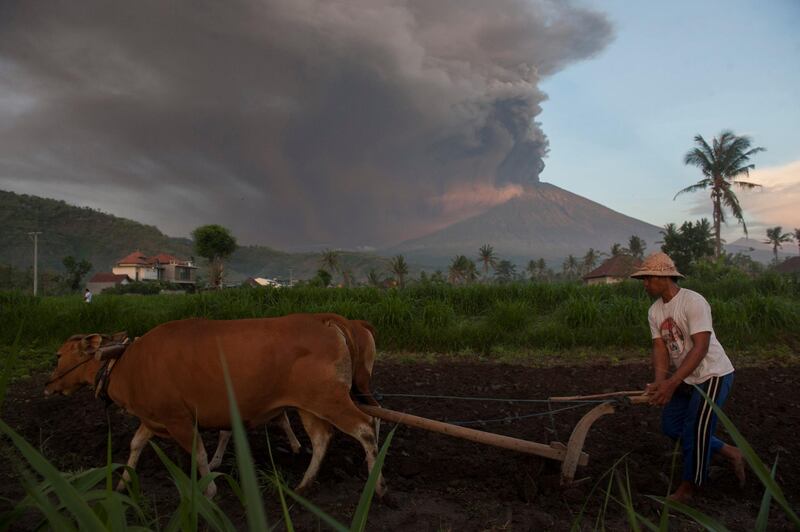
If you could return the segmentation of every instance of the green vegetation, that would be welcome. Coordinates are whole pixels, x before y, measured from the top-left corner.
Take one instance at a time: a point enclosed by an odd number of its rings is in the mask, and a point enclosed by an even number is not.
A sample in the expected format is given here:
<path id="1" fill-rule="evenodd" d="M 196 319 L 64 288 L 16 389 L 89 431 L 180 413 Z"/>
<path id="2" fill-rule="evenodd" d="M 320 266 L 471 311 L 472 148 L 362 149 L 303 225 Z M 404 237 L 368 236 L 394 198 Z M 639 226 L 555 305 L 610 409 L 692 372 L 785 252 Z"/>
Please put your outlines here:
<path id="1" fill-rule="evenodd" d="M 733 187 L 745 190 L 758 188 L 762 185 L 740 180 L 741 176 L 749 177 L 749 171 L 755 168 L 754 164 L 749 164 L 750 156 L 766 150 L 761 147 L 751 148 L 752 140 L 746 136 L 738 136 L 727 130 L 720 133 L 718 137 L 713 138 L 711 147 L 701 135 L 694 136 L 695 147 L 685 154 L 684 163 L 698 167 L 704 176 L 702 180 L 679 191 L 675 197 L 681 194 L 711 188 L 712 216 L 714 229 L 715 257 L 720 257 L 722 253 L 722 241 L 720 233 L 721 223 L 725 222 L 725 212 L 728 208 L 743 227 L 745 235 L 747 235 L 747 227 L 743 217 L 743 211 Z"/>
<path id="2" fill-rule="evenodd" d="M 192 233 L 195 250 L 199 256 L 203 257 L 209 262 L 209 276 L 211 285 L 218 288 L 221 287 L 224 273 L 224 262 L 237 248 L 237 242 L 228 229 L 219 225 L 214 224 L 197 227 Z"/>
<path id="3" fill-rule="evenodd" d="M 646 317 L 650 301 L 639 283 L 630 281 L 615 285 L 585 286 L 573 283 L 520 283 L 456 286 L 430 281 L 388 291 L 370 287 L 335 289 L 307 286 L 291 288 L 244 288 L 184 295 L 136 296 L 98 295 L 90 306 L 75 295 L 35 299 L 19 293 L 0 293 L 0 348 L 11 346 L 21 326 L 22 367 L 18 374 L 50 367 L 53 350 L 66 338 L 75 333 L 127 331 L 138 336 L 166 321 L 194 317 L 214 319 L 229 319 L 279 316 L 296 312 L 336 312 L 349 318 L 370 320 L 378 329 L 378 344 L 382 350 L 450 353 L 475 352 L 485 355 L 511 351 L 585 349 L 646 349 L 651 341 Z M 737 269 L 710 264 L 681 285 L 702 293 L 712 304 L 716 333 L 726 347 L 732 349 L 773 348 L 796 345 L 800 322 L 800 279 L 768 273 L 752 278 Z"/>

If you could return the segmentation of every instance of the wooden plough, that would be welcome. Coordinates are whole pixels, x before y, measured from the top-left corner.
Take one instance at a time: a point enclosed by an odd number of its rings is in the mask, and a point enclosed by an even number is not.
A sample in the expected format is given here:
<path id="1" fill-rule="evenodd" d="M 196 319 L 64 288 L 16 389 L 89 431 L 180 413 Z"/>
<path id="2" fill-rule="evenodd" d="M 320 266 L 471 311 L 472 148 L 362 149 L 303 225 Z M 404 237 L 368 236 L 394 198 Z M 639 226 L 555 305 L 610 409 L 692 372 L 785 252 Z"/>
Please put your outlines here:
<path id="1" fill-rule="evenodd" d="M 598 404 L 583 416 L 574 428 L 566 445 L 560 442 L 552 442 L 548 444 L 539 443 L 487 432 L 369 405 L 359 405 L 359 409 L 372 416 L 384 420 L 493 446 L 561 461 L 561 487 L 568 487 L 582 482 L 587 479 L 575 480 L 576 469 L 579 465 L 584 466 L 588 464 L 589 455 L 582 450 L 589 430 L 596 420 L 601 417 L 615 412 L 621 401 L 631 404 L 646 404 L 650 398 L 642 391 L 624 391 L 596 395 L 561 397 L 552 397 L 548 399 L 553 402 L 568 402 L 609 399 Z"/>

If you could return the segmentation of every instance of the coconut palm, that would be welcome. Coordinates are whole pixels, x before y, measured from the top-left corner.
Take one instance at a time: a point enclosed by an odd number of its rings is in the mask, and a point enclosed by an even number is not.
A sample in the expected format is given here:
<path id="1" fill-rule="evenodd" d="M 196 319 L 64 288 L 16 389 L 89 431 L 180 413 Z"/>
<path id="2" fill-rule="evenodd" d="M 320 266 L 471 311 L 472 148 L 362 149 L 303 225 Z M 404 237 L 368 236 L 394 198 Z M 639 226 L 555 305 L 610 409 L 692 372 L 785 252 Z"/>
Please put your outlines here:
<path id="1" fill-rule="evenodd" d="M 402 255 L 396 255 L 391 261 L 391 265 L 390 267 L 392 272 L 396 277 L 400 288 L 404 288 L 404 282 L 405 276 L 409 273 L 409 269 L 407 263 Z"/>
<path id="2" fill-rule="evenodd" d="M 368 273 L 367 278 L 367 282 L 370 286 L 378 288 L 383 286 L 383 280 L 380 275 L 373 267 Z"/>
<path id="3" fill-rule="evenodd" d="M 495 278 L 498 283 L 503 284 L 512 282 L 516 277 L 516 265 L 507 260 L 502 260 L 497 265 L 495 269 Z"/>
<path id="4" fill-rule="evenodd" d="M 627 253 L 627 250 L 620 245 L 622 244 L 614 242 L 616 243 L 613 243 L 610 249 L 610 255 L 613 257 Z"/>
<path id="5" fill-rule="evenodd" d="M 674 199 L 681 194 L 710 188 L 713 211 L 713 219 L 715 242 L 715 258 L 721 256 L 721 245 L 720 226 L 725 220 L 725 207 L 729 208 L 734 217 L 742 224 L 745 235 L 747 236 L 747 228 L 739 201 L 733 190 L 733 186 L 746 190 L 760 187 L 761 185 L 737 179 L 741 176 L 749 176 L 749 171 L 754 168 L 755 164 L 748 164 L 751 156 L 766 149 L 759 147 L 751 148 L 751 139 L 746 136 L 738 136 L 727 130 L 712 140 L 711 147 L 700 134 L 694 137 L 696 146 L 685 155 L 684 164 L 698 166 L 705 178 L 700 181 L 679 191 Z"/>
<path id="6" fill-rule="evenodd" d="M 797 242 L 798 246 L 798 253 L 800 256 L 800 228 L 796 228 L 794 229 L 794 233 L 795 241 Z"/>
<path id="7" fill-rule="evenodd" d="M 488 244 L 482 245 L 479 250 L 479 261 L 483 263 L 483 272 L 485 278 L 488 275 L 489 267 L 495 268 L 497 263 L 497 257 L 492 246 Z"/>
<path id="8" fill-rule="evenodd" d="M 582 269 L 584 273 L 588 273 L 595 269 L 596 265 L 600 258 L 600 257 L 605 254 L 591 248 L 587 252 L 582 259 Z"/>
<path id="9" fill-rule="evenodd" d="M 632 235 L 629 240 L 628 246 L 628 250 L 630 254 L 640 260 L 643 259 L 646 248 L 646 242 L 642 239 L 636 235 Z"/>
<path id="10" fill-rule="evenodd" d="M 577 260 L 571 253 L 564 261 L 562 264 L 562 268 L 563 272 L 566 276 L 571 277 L 577 273 L 579 265 Z"/>
<path id="11" fill-rule="evenodd" d="M 477 277 L 477 269 L 474 262 L 463 255 L 457 255 L 451 262 L 448 273 L 448 281 L 454 284 L 468 283 L 474 281 Z"/>
<path id="12" fill-rule="evenodd" d="M 340 263 L 339 260 L 339 254 L 337 251 L 330 249 L 324 249 L 321 255 L 320 263 L 323 268 L 327 270 L 331 273 L 338 272 Z"/>
<path id="13" fill-rule="evenodd" d="M 777 226 L 772 228 L 768 228 L 766 231 L 767 239 L 763 242 L 773 245 L 774 261 L 777 265 L 778 259 L 778 249 L 782 248 L 782 244 L 788 242 L 792 242 L 793 238 L 791 233 L 782 233 L 782 226 Z"/>

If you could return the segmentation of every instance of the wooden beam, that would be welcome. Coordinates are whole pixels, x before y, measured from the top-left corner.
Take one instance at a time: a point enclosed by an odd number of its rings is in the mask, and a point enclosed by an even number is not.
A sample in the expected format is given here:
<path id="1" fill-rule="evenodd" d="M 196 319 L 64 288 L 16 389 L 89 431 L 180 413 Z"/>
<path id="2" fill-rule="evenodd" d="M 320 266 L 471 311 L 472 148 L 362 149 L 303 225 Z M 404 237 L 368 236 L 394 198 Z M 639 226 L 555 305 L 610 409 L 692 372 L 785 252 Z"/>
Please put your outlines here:
<path id="1" fill-rule="evenodd" d="M 567 451 L 562 444 L 552 445 L 537 443 L 506 436 L 490 433 L 408 414 L 368 405 L 357 405 L 360 409 L 369 415 L 388 421 L 443 434 L 471 441 L 561 461 L 565 459 Z M 576 458 L 578 465 L 588 465 L 588 454 L 580 452 Z"/>
<path id="2" fill-rule="evenodd" d="M 588 395 L 572 396 L 550 397 L 549 400 L 553 402 L 557 402 L 578 401 L 585 400 L 602 399 L 621 396 L 633 396 L 644 395 L 646 392 L 642 390 L 636 390 L 632 391 L 622 391 Z"/>

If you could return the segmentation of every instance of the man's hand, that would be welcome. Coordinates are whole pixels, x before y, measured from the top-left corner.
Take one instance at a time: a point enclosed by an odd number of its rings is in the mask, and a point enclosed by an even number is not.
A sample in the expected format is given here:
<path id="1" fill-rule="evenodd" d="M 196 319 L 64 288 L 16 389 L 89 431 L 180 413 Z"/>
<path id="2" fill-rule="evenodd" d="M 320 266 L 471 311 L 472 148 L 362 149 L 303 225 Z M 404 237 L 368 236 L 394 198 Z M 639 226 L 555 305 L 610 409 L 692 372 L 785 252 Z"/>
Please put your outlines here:
<path id="1" fill-rule="evenodd" d="M 650 404 L 660 406 L 664 406 L 670 401 L 673 394 L 679 384 L 680 383 L 671 379 L 667 379 L 649 384 L 648 383 L 645 389 L 647 394 L 650 396 Z"/>

